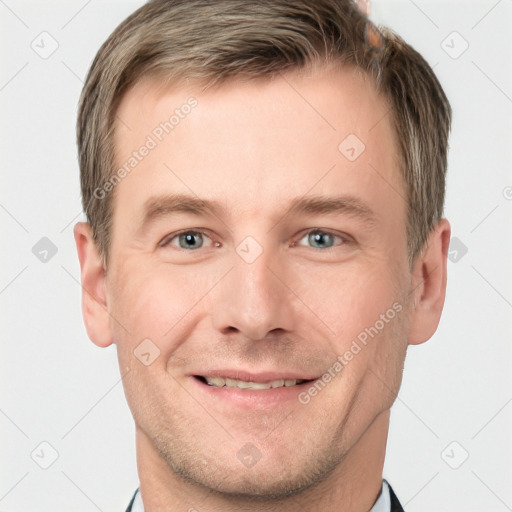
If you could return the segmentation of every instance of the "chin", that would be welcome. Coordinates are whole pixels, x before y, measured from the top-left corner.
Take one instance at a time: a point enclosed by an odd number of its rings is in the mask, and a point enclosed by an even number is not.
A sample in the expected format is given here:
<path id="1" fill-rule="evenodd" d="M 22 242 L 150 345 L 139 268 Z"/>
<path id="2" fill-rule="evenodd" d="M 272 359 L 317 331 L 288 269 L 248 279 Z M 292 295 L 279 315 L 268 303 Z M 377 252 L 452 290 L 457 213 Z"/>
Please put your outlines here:
<path id="1" fill-rule="evenodd" d="M 310 488 L 319 484 L 332 473 L 340 461 L 330 450 L 322 457 L 317 453 L 312 457 L 296 450 L 287 457 L 269 456 L 266 461 L 263 455 L 259 461 L 245 459 L 246 465 L 238 459 L 245 460 L 240 453 L 244 448 L 237 451 L 237 457 L 227 459 L 226 452 L 208 457 L 168 451 L 164 454 L 166 461 L 176 474 L 194 486 L 198 486 L 211 492 L 240 500 L 254 501 L 277 500 L 299 494 Z M 298 455 L 301 459 L 285 460 Z M 245 446 L 246 452 L 250 453 L 252 448 Z M 258 456 L 253 453 L 253 457 Z"/>

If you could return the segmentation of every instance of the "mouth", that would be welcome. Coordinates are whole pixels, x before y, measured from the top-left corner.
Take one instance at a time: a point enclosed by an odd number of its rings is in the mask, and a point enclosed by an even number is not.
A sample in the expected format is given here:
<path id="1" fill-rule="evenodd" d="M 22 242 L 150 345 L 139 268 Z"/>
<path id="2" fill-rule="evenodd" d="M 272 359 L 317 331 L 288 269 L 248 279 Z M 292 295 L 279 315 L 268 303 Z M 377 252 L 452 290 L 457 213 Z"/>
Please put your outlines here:
<path id="1" fill-rule="evenodd" d="M 221 414 L 236 415 L 238 411 L 264 411 L 268 414 L 270 410 L 282 411 L 282 407 L 293 407 L 299 404 L 298 398 L 318 377 L 301 371 L 287 370 L 278 371 L 274 370 L 257 372 L 238 369 L 218 369 L 207 370 L 203 373 L 194 372 L 189 374 L 193 387 L 200 393 L 210 406 L 218 407 Z"/>
<path id="2" fill-rule="evenodd" d="M 313 379 L 287 379 L 283 378 L 260 382 L 256 382 L 252 380 L 243 380 L 232 378 L 217 376 L 210 376 L 194 375 L 195 378 L 201 382 L 211 387 L 220 388 L 228 388 L 246 390 L 266 390 L 287 387 L 293 387 L 302 385 L 313 381 Z"/>

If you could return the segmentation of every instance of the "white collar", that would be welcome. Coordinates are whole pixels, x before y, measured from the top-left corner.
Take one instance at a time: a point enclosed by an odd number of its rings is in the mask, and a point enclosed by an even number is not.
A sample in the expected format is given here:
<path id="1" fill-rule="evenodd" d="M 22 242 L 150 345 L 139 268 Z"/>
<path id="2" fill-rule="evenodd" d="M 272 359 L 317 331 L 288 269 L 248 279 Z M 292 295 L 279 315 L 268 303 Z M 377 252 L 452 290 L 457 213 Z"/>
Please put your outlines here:
<path id="1" fill-rule="evenodd" d="M 391 502 L 390 498 L 389 485 L 386 480 L 383 480 L 381 492 L 377 500 L 372 508 L 369 512 L 391 512 Z"/>
<path id="2" fill-rule="evenodd" d="M 138 489 L 132 505 L 131 511 L 134 512 L 144 512 L 144 507 L 141 496 L 140 489 Z"/>
<path id="3" fill-rule="evenodd" d="M 381 492 L 377 500 L 372 508 L 369 512 L 391 512 L 391 507 L 389 486 L 386 480 L 383 480 Z M 144 507 L 141 496 L 140 491 L 138 490 L 135 497 L 132 507 L 132 512 L 144 512 Z"/>

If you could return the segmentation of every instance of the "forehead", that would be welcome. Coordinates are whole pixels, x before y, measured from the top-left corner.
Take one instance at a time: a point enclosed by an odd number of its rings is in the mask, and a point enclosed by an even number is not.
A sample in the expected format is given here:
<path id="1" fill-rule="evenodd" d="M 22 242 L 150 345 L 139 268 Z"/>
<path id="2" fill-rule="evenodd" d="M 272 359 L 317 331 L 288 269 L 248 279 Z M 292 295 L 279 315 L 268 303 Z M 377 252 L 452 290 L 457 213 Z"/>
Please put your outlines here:
<path id="1" fill-rule="evenodd" d="M 117 110 L 115 130 L 116 141 L 121 143 L 128 138 L 133 127 L 149 133 L 160 123 L 169 119 L 170 115 L 162 119 L 162 115 L 179 110 L 192 95 L 201 103 L 202 108 L 196 111 L 189 124 L 195 119 L 196 125 L 217 108 L 224 109 L 226 115 L 217 121 L 234 123 L 230 115 L 236 107 L 240 123 L 256 120 L 258 114 L 267 115 L 268 128 L 276 130 L 283 127 L 288 130 L 294 129 L 291 123 L 299 115 L 306 122 L 312 122 L 310 134 L 320 125 L 334 132 L 349 127 L 366 137 L 366 131 L 370 131 L 391 108 L 384 95 L 378 92 L 371 77 L 360 69 L 353 66 L 332 63 L 324 65 L 315 64 L 303 69 L 296 69 L 270 77 L 233 78 L 210 86 L 203 86 L 198 82 L 170 84 L 156 78 L 141 78 L 123 96 Z"/>
<path id="2" fill-rule="evenodd" d="M 119 106 L 115 133 L 116 167 L 126 166 L 128 172 L 115 191 L 115 210 L 131 208 L 123 213 L 140 217 L 149 197 L 188 192 L 204 200 L 221 201 L 238 214 L 257 215 L 311 192 L 318 194 L 330 192 L 359 195 L 378 209 L 388 206 L 387 201 L 406 197 L 398 168 L 397 146 L 387 100 L 377 92 L 372 81 L 359 71 L 352 68 L 317 67 L 306 72 L 294 71 L 272 78 L 246 81 L 234 80 L 206 89 L 199 86 L 166 86 L 154 80 L 142 80 L 126 93 Z M 133 167 L 125 165 L 131 160 Z"/>

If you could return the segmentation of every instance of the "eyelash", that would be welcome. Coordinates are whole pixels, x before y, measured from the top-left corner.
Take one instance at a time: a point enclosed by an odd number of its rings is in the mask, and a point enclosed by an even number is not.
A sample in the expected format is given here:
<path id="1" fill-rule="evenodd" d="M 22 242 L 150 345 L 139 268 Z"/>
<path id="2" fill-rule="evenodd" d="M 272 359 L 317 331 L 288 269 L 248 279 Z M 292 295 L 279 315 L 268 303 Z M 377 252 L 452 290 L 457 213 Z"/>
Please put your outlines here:
<path id="1" fill-rule="evenodd" d="M 172 233 L 165 237 L 159 244 L 160 247 L 165 247 L 171 245 L 171 241 L 177 238 L 181 235 L 188 234 L 192 234 L 197 235 L 199 234 L 211 238 L 206 231 L 190 229 L 185 229 L 187 230 L 183 230 L 173 233 Z M 192 252 L 197 251 L 197 249 L 193 249 L 189 250 L 181 248 L 177 248 L 178 250 Z"/>
<path id="2" fill-rule="evenodd" d="M 320 228 L 313 228 L 302 233 L 299 242 L 309 235 L 313 233 L 326 235 L 330 235 L 335 239 L 342 241 L 336 245 L 335 240 L 332 247 L 321 248 L 315 247 L 309 247 L 317 251 L 326 252 L 334 251 L 341 246 L 348 245 L 353 241 L 348 235 L 343 234 L 337 234 L 329 230 L 325 230 Z M 298 247 L 298 242 L 295 242 L 291 245 L 294 247 Z"/>
<path id="3" fill-rule="evenodd" d="M 341 244 L 330 247 L 323 248 L 313 247 L 309 247 L 317 251 L 328 252 L 334 250 L 341 245 L 347 245 L 354 241 L 347 235 L 343 235 L 337 234 L 329 230 L 325 230 L 318 228 L 311 228 L 302 234 L 298 242 L 293 242 L 292 247 L 297 247 L 299 242 L 309 235 L 315 233 L 333 236 L 334 238 L 342 241 Z M 211 239 L 207 231 L 190 229 L 186 229 L 170 234 L 163 239 L 159 244 L 160 247 L 165 247 L 170 246 L 172 241 L 182 235 L 187 234 L 202 235 Z M 202 246 L 196 249 L 192 249 L 176 248 L 177 250 L 187 252 L 194 252 L 202 248 Z M 219 242 L 212 241 L 214 246 Z"/>

